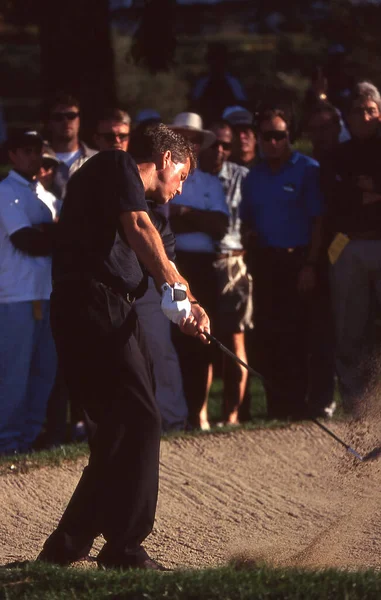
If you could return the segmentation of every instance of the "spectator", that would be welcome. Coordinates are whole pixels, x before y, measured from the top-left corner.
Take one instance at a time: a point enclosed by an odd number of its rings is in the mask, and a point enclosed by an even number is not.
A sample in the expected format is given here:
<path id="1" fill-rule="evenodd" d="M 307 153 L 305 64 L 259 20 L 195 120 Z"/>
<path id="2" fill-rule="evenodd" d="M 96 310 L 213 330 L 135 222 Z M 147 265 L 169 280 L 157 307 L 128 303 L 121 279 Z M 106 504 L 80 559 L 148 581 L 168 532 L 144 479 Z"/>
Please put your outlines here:
<path id="1" fill-rule="evenodd" d="M 245 330 L 252 327 L 252 281 L 244 261 L 244 251 L 241 238 L 241 224 L 239 216 L 239 207 L 241 200 L 241 186 L 248 172 L 246 168 L 235 164 L 228 160 L 231 153 L 233 134 L 232 129 L 227 121 L 217 121 L 211 125 L 211 130 L 216 136 L 216 141 L 207 149 L 200 153 L 200 166 L 202 170 L 218 177 L 223 187 L 229 212 L 229 226 L 226 234 L 216 245 L 217 256 L 214 265 L 217 281 L 216 327 L 219 339 L 244 362 L 248 363 L 245 347 Z M 239 425 L 239 410 L 243 402 L 248 376 L 247 370 L 224 355 L 223 360 L 224 406 L 223 420 L 226 424 Z"/>
<path id="2" fill-rule="evenodd" d="M 60 162 L 56 168 L 53 183 L 51 190 L 60 200 L 64 199 L 67 183 L 70 177 L 87 159 L 96 154 L 96 150 L 91 150 L 84 142 L 79 139 L 80 121 L 80 106 L 78 100 L 69 94 L 65 93 L 60 93 L 51 100 L 47 108 L 47 129 L 50 141 L 45 147 L 44 154 L 52 156 Z M 59 365 L 55 384 L 49 402 L 48 411 L 46 445 L 54 445 L 62 444 L 66 439 L 67 406 L 69 399 L 63 374 Z M 86 437 L 83 416 L 72 406 L 72 435 L 74 439 L 82 440 Z"/>
<path id="3" fill-rule="evenodd" d="M 233 129 L 233 145 L 231 159 L 234 162 L 249 169 L 256 163 L 256 139 L 253 126 L 253 115 L 247 110 L 239 106 L 231 106 L 226 109 L 223 114 L 223 118 L 226 119 Z"/>
<path id="4" fill-rule="evenodd" d="M 309 355 L 308 324 L 313 317 L 314 297 L 319 297 L 319 265 L 323 203 L 319 180 L 319 167 L 316 161 L 292 150 L 289 139 L 289 119 L 283 111 L 276 109 L 263 111 L 258 117 L 258 136 L 264 161 L 254 166 L 244 182 L 240 215 L 246 229 L 258 237 L 253 271 L 255 287 L 254 309 L 257 341 L 260 346 L 261 362 L 260 368 L 264 375 L 268 414 L 270 418 L 286 418 L 299 419 L 310 415 L 325 414 L 324 407 L 307 406 L 306 401 L 309 382 Z"/>
<path id="5" fill-rule="evenodd" d="M 350 134 L 343 119 L 341 110 L 332 103 L 332 97 L 328 98 L 328 81 L 321 66 L 317 66 L 314 70 L 311 79 L 311 84 L 306 93 L 302 109 L 303 114 L 308 117 L 312 113 L 318 112 L 318 108 L 322 107 L 319 112 L 323 113 L 332 111 L 333 107 L 338 116 L 339 130 L 339 142 L 343 142 L 350 139 Z M 325 105 L 329 107 L 326 112 L 322 109 Z M 341 101 L 340 106 L 343 105 Z"/>
<path id="6" fill-rule="evenodd" d="M 156 110 L 147 108 L 149 109 L 143 109 L 138 112 L 135 117 L 134 124 L 137 125 L 144 124 L 145 126 L 149 125 L 153 125 L 162 122 L 161 115 Z"/>
<path id="7" fill-rule="evenodd" d="M 78 101 L 72 96 L 65 93 L 61 93 L 52 100 L 47 109 L 47 126 L 50 142 L 45 151 L 56 158 L 60 161 L 55 177 L 53 191 L 57 198 L 63 199 L 65 194 L 67 181 L 72 173 L 76 170 L 90 157 L 97 152 L 90 149 L 79 139 L 80 119 L 80 106 Z"/>
<path id="8" fill-rule="evenodd" d="M 213 266 L 215 255 L 215 243 L 225 235 L 228 223 L 228 211 L 222 186 L 217 177 L 207 174 L 197 168 L 188 178 L 184 184 L 181 199 L 173 198 L 170 204 L 170 223 L 176 235 L 176 262 L 180 271 L 188 281 L 196 298 L 205 308 L 209 316 L 215 314 L 216 293 L 215 280 L 215 272 Z M 207 413 L 207 400 L 212 378 L 212 346 L 201 346 L 197 339 L 184 341 L 175 332 L 173 337 L 178 354 L 183 380 L 184 389 L 188 405 L 189 421 L 190 426 L 204 430 L 210 429 Z M 185 112 L 176 116 L 173 123 L 170 127 L 184 135 L 194 146 L 196 155 L 215 141 L 215 135 L 211 132 L 203 129 L 202 120 L 198 114 Z"/>
<path id="9" fill-rule="evenodd" d="M 48 398 L 54 381 L 56 366 L 56 355 L 49 322 L 49 301 L 51 290 L 51 254 L 54 236 L 54 221 L 57 215 L 54 196 L 45 190 L 36 178 L 41 166 L 43 139 L 36 131 L 16 130 L 10 134 L 5 146 L 13 169 L 0 184 L 0 297 L 0 453 L 23 452 L 30 450 L 44 423 Z"/>
<path id="10" fill-rule="evenodd" d="M 127 112 L 119 109 L 110 109 L 101 114 L 98 119 L 95 127 L 94 142 L 96 147 L 100 150 L 117 149 L 127 151 L 129 142 L 131 119 Z"/>
<path id="11" fill-rule="evenodd" d="M 355 400 L 364 397 L 371 379 L 369 355 L 371 344 L 371 333 L 369 326 L 371 319 L 371 299 L 375 294 L 379 305 L 381 301 L 381 184 L 380 173 L 381 151 L 380 125 L 381 115 L 381 98 L 378 89 L 368 82 L 361 82 L 355 87 L 347 117 L 352 139 L 345 143 L 338 145 L 334 153 L 323 167 L 325 190 L 329 201 L 328 228 L 333 231 L 333 242 L 329 250 L 331 265 L 331 280 L 335 320 L 336 342 L 336 366 L 344 408 L 349 412 L 353 411 Z"/>
<path id="12" fill-rule="evenodd" d="M 242 85 L 237 78 L 232 76 L 228 71 L 228 65 L 229 57 L 228 50 L 225 44 L 217 42 L 209 44 L 206 56 L 206 61 L 208 65 L 208 73 L 197 80 L 191 95 L 191 109 L 200 114 L 205 123 L 210 123 L 216 118 L 221 118 L 224 110 L 227 106 L 239 103 L 244 105 L 247 101 L 247 97 Z"/>
<path id="13" fill-rule="evenodd" d="M 340 116 L 336 108 L 327 102 L 321 101 L 310 108 L 308 113 L 305 118 L 305 124 L 304 129 L 312 144 L 313 156 L 318 162 L 327 158 L 336 148 L 339 142 L 340 128 Z"/>
<path id="14" fill-rule="evenodd" d="M 55 157 L 46 152 L 42 153 L 42 161 L 40 170 L 38 175 L 38 179 L 42 184 L 46 190 L 51 191 L 54 186 L 54 179 L 56 174 L 56 170 L 59 164 L 59 160 Z"/>

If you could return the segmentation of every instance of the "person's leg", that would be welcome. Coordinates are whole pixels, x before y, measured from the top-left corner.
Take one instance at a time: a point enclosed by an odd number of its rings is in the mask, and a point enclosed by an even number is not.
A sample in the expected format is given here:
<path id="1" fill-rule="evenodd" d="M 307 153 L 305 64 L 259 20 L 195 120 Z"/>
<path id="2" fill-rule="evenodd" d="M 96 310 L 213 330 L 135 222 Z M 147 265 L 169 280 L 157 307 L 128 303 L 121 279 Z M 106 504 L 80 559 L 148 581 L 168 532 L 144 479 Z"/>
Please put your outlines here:
<path id="1" fill-rule="evenodd" d="M 299 419 L 306 414 L 305 403 L 307 388 L 307 368 L 308 368 L 306 299 L 297 289 L 298 274 L 303 264 L 303 254 L 268 249 L 263 251 L 263 260 L 255 280 L 256 297 L 255 301 L 256 321 L 256 332 L 260 346 L 269 418 L 287 418 Z"/>
<path id="2" fill-rule="evenodd" d="M 206 417 L 207 411 L 207 400 L 211 383 L 212 355 L 212 350 L 211 346 L 202 345 L 198 339 L 188 338 L 181 333 L 177 326 L 173 326 L 172 331 L 172 337 L 177 353 L 181 371 L 184 391 L 188 408 L 188 421 L 190 426 L 196 428 L 200 428 L 201 424 L 207 429 L 207 421 Z"/>
<path id="3" fill-rule="evenodd" d="M 321 416 L 332 416 L 336 406 L 334 402 L 335 376 L 335 357 L 334 328 L 329 285 L 328 280 L 328 265 L 322 265 L 318 272 L 318 287 L 313 293 L 309 307 L 308 347 L 309 351 L 308 390 L 308 403 L 312 415 Z"/>
<path id="4" fill-rule="evenodd" d="M 200 428 L 204 431 L 209 431 L 210 427 L 208 415 L 208 402 L 210 389 L 213 381 L 213 365 L 209 363 L 207 373 L 207 378 L 204 393 L 204 400 L 199 413 Z"/>
<path id="5" fill-rule="evenodd" d="M 242 366 L 228 356 L 224 355 L 223 366 L 224 398 L 224 421 L 228 424 L 239 424 L 239 409 L 243 401 L 245 393 L 248 376 L 248 372 L 246 368 Z M 238 358 L 247 364 L 247 357 L 246 353 L 244 332 L 240 332 L 224 337 L 222 341 Z"/>
<path id="6" fill-rule="evenodd" d="M 134 307 L 138 315 L 139 321 L 149 345 L 150 352 L 153 361 L 156 389 L 155 394 L 162 418 L 164 430 L 180 429 L 184 428 L 188 413 L 178 358 L 171 337 L 171 327 L 169 319 L 163 313 L 160 306 L 160 296 L 155 287 L 153 281 L 150 277 L 148 289 L 144 296 L 134 303 Z"/>
<path id="7" fill-rule="evenodd" d="M 21 439 L 26 417 L 26 408 L 28 384 L 30 366 L 33 349 L 34 331 L 35 325 L 31 301 L 7 304 L 0 304 L 0 435 L 0 454 L 10 453 L 21 450 Z"/>
<path id="8" fill-rule="evenodd" d="M 213 345 L 204 345 L 196 338 L 190 338 L 182 334 L 177 327 L 172 327 L 172 338 L 178 356 L 182 377 L 184 391 L 188 407 L 188 421 L 191 427 L 198 428 L 202 425 L 207 430 L 209 426 L 207 418 L 207 401 L 212 378 Z M 209 317 L 213 320 L 215 301 L 215 282 L 213 266 L 213 255 L 204 253 L 179 252 L 176 261 L 180 272 L 188 281 L 193 294 L 207 312 Z"/>
<path id="9" fill-rule="evenodd" d="M 252 279 L 247 270 L 243 255 L 222 257 L 215 260 L 213 266 L 215 270 L 217 299 L 216 306 L 216 327 L 217 335 L 224 345 L 244 362 L 248 361 L 245 346 L 245 330 L 252 327 Z M 222 374 L 224 386 L 223 420 L 229 424 L 237 424 L 239 420 L 239 410 L 244 398 L 247 381 L 247 370 L 225 354 L 223 358 Z"/>
<path id="10" fill-rule="evenodd" d="M 82 306 L 77 297 L 70 300 L 70 290 L 66 300 L 74 304 L 62 323 L 62 309 L 65 293 L 55 311 L 55 336 L 70 392 L 75 400 L 86 398 L 88 403 L 84 408 L 96 426 L 90 442 L 90 460 L 57 528 L 44 545 L 42 559 L 63 564 L 76 560 L 89 550 L 95 536 L 102 533 L 108 542 L 99 560 L 105 564 L 123 561 L 125 551 L 131 556 L 140 552 L 140 544 L 152 529 L 157 501 L 159 448 L 161 423 L 153 391 L 153 375 L 146 345 L 138 329 L 136 315 L 120 298 L 101 288 L 91 294 L 96 296 L 89 306 Z"/>
<path id="11" fill-rule="evenodd" d="M 30 367 L 26 404 L 26 416 L 23 430 L 21 443 L 24 450 L 29 450 L 41 431 L 45 422 L 48 399 L 53 387 L 57 366 L 57 360 L 55 347 L 50 325 L 50 301 L 42 301 L 42 319 L 35 323 L 33 350 Z"/>
<path id="12" fill-rule="evenodd" d="M 369 274 L 364 261 L 363 253 L 364 247 L 370 242 L 351 241 L 345 248 L 335 264 L 331 268 L 331 289 L 335 323 L 336 345 L 336 367 L 339 383 L 339 387 L 344 408 L 348 413 L 353 410 L 355 401 L 364 393 L 363 361 L 365 360 L 364 349 L 365 335 L 368 321 L 370 305 L 370 289 Z"/>
<path id="13" fill-rule="evenodd" d="M 62 367 L 58 363 L 56 376 L 52 390 L 48 400 L 46 424 L 46 438 L 45 443 L 47 447 L 56 446 L 66 443 L 67 438 L 67 416 L 69 401 L 69 395 L 64 378 Z"/>

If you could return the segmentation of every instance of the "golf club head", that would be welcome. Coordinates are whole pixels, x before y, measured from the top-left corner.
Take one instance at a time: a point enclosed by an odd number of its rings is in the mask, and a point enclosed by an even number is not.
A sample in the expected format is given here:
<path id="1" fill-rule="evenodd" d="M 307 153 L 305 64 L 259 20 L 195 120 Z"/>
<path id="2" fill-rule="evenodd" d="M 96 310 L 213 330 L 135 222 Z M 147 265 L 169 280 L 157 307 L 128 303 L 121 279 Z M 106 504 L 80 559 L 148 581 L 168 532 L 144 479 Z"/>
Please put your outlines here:
<path id="1" fill-rule="evenodd" d="M 370 452 L 363 457 L 363 461 L 370 461 L 375 460 L 381 456 L 381 446 L 379 446 L 370 451 Z"/>

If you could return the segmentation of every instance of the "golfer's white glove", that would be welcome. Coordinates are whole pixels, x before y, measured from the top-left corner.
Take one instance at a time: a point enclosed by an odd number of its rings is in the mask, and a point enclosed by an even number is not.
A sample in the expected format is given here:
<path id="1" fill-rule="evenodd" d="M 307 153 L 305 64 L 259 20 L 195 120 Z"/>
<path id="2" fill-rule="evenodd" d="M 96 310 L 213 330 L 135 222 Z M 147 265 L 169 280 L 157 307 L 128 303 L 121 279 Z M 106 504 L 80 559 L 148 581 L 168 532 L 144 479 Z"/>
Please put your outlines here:
<path id="1" fill-rule="evenodd" d="M 162 293 L 161 308 L 165 315 L 174 323 L 179 324 L 182 319 L 188 317 L 191 312 L 191 304 L 187 296 L 186 286 L 180 283 L 176 283 L 172 286 L 165 282 L 161 287 Z"/>

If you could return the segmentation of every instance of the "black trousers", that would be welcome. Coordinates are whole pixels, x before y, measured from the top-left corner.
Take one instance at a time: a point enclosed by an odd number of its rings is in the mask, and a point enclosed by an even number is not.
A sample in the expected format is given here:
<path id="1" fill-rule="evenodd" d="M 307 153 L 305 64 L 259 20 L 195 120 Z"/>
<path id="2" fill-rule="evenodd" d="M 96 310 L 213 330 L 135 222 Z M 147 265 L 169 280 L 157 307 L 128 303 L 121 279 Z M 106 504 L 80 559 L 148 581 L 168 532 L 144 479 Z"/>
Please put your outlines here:
<path id="1" fill-rule="evenodd" d="M 272 418 L 302 418 L 308 416 L 317 416 L 333 401 L 334 383 L 334 351 L 332 317 L 330 311 L 328 280 L 325 265 L 319 265 L 317 287 L 310 293 L 300 293 L 297 288 L 299 274 L 306 260 L 307 248 L 298 248 L 291 252 L 286 249 L 264 248 L 256 250 L 253 262 L 254 294 L 254 340 L 258 369 L 264 376 L 268 416 Z"/>
<path id="2" fill-rule="evenodd" d="M 188 407 L 188 420 L 191 426 L 196 428 L 200 426 L 199 414 L 204 402 L 207 384 L 208 370 L 214 358 L 214 349 L 213 344 L 207 345 L 202 344 L 199 339 L 186 336 L 180 332 L 178 326 L 172 326 L 172 339 L 178 355 L 183 382 L 184 391 Z M 217 291 L 215 273 L 213 266 L 215 255 L 210 253 L 186 252 L 177 252 L 176 263 L 180 272 L 188 282 L 192 293 L 209 315 L 213 328 L 213 317 L 215 313 L 216 297 Z"/>
<path id="3" fill-rule="evenodd" d="M 97 535 L 102 534 L 113 553 L 137 550 L 153 527 L 157 500 L 160 434 L 161 428 L 159 412 L 155 402 L 153 375 L 149 353 L 139 329 L 136 313 L 125 299 L 99 282 L 93 281 L 79 284 L 60 283 L 53 291 L 52 298 L 51 323 L 59 357 L 71 397 L 80 405 L 93 425 L 90 440 L 90 459 L 56 530 L 46 542 L 44 548 L 51 555 L 69 557 L 74 560 L 87 553 Z"/>

